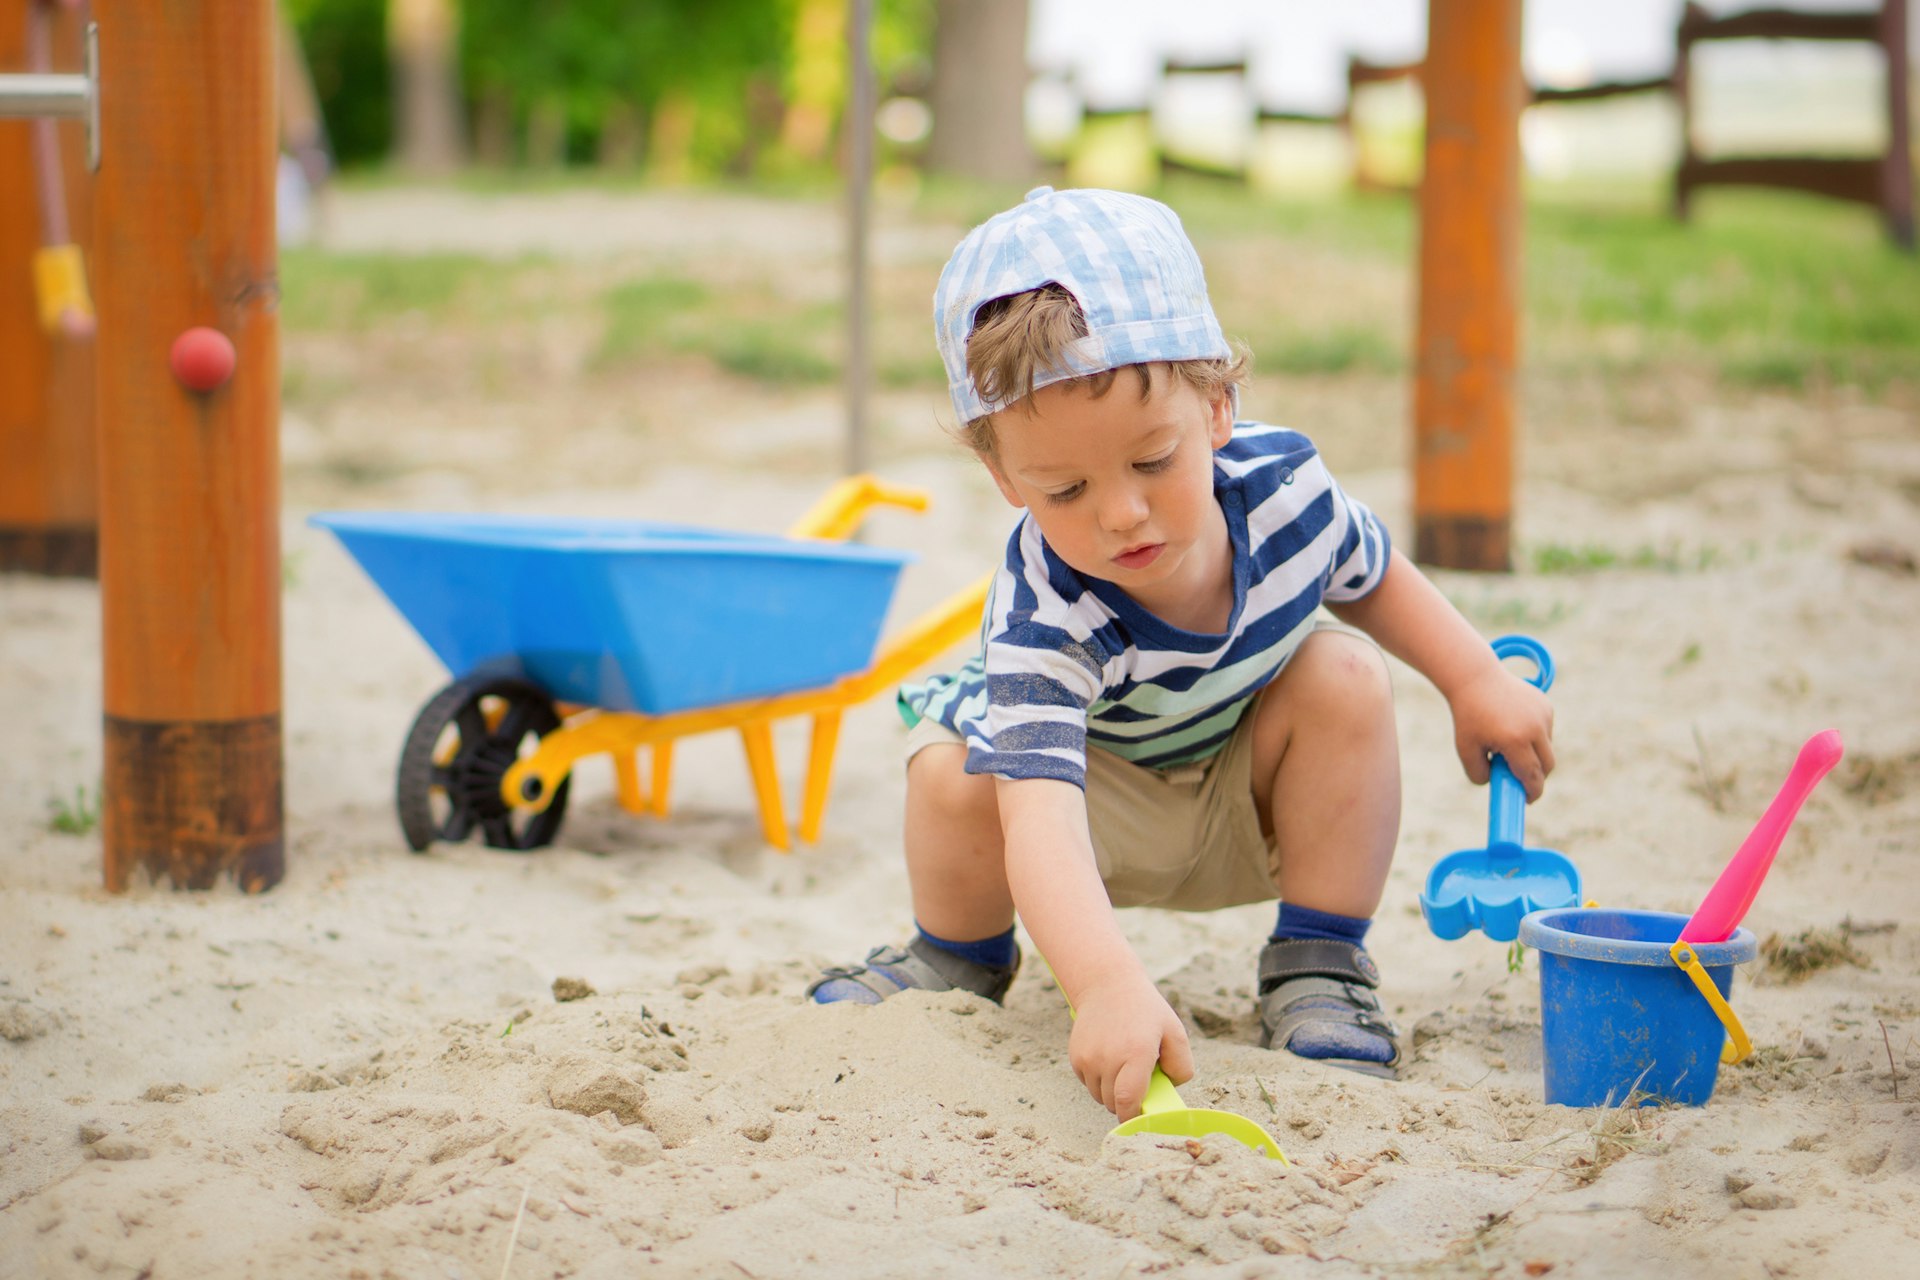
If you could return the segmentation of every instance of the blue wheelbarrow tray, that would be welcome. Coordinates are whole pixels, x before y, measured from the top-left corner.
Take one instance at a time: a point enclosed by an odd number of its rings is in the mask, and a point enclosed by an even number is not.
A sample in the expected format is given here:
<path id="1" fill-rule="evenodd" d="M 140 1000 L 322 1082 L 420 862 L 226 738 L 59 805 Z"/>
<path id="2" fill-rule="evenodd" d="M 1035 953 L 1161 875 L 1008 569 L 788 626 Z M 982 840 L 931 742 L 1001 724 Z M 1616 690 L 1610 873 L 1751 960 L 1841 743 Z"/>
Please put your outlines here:
<path id="1" fill-rule="evenodd" d="M 828 685 L 871 664 L 900 572 L 912 553 L 849 544 L 638 521 L 393 512 L 319 513 L 310 522 L 333 533 L 452 674 L 509 674 L 527 679 L 561 702 L 655 715 Z"/>

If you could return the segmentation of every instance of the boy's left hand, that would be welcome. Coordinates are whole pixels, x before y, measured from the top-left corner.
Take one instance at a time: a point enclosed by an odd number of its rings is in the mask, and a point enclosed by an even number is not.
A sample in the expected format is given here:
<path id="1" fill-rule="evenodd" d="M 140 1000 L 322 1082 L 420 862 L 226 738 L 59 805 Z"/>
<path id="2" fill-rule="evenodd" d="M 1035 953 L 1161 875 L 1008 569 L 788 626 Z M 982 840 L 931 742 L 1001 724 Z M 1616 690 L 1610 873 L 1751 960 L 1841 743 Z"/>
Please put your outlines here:
<path id="1" fill-rule="evenodd" d="M 1496 753 L 1502 756 L 1531 801 L 1539 799 L 1555 762 L 1552 748 L 1553 706 L 1546 694 L 1501 665 L 1491 665 L 1455 691 L 1450 698 L 1458 754 L 1468 777 L 1477 785 L 1490 781 L 1490 756 Z"/>

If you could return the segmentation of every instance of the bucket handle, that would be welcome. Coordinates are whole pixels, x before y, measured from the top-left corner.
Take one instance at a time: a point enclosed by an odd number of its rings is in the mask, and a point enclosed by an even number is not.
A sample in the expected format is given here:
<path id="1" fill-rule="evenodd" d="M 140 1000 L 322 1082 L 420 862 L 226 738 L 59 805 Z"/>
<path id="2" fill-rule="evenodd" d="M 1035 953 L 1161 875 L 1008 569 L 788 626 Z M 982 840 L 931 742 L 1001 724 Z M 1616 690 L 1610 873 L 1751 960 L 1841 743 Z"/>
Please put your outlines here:
<path id="1" fill-rule="evenodd" d="M 1729 1065 L 1739 1063 L 1751 1054 L 1752 1044 L 1741 1022 L 1703 967 L 1691 945 L 1684 941 L 1676 941 L 1669 949 L 1672 960 L 1688 976 L 1724 1026 L 1729 1038 L 1719 1054 L 1721 1062 Z"/>

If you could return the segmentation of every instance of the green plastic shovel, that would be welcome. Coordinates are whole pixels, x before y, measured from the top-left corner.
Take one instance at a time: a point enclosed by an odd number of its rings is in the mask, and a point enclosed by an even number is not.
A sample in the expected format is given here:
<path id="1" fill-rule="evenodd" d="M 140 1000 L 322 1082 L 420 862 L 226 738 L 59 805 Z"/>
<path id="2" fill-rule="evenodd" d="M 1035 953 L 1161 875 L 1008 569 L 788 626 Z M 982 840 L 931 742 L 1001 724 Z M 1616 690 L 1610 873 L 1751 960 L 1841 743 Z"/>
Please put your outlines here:
<path id="1" fill-rule="evenodd" d="M 1156 1062 L 1143 1102 L 1141 1114 L 1116 1126 L 1111 1132 L 1112 1137 L 1142 1134 L 1195 1138 L 1219 1135 L 1228 1137 L 1290 1168 L 1290 1163 L 1276 1141 L 1256 1123 L 1238 1114 L 1218 1110 L 1186 1107 L 1174 1084 Z M 1077 1017 L 1070 1000 L 1066 1002 L 1071 1017 Z"/>
<path id="2" fill-rule="evenodd" d="M 1129 1136 L 1142 1133 L 1198 1138 L 1222 1134 L 1290 1168 L 1290 1163 L 1274 1139 L 1261 1127 L 1244 1116 L 1220 1110 L 1187 1107 L 1163 1070 L 1155 1064 L 1140 1115 L 1117 1126 L 1110 1132 L 1116 1136 Z"/>

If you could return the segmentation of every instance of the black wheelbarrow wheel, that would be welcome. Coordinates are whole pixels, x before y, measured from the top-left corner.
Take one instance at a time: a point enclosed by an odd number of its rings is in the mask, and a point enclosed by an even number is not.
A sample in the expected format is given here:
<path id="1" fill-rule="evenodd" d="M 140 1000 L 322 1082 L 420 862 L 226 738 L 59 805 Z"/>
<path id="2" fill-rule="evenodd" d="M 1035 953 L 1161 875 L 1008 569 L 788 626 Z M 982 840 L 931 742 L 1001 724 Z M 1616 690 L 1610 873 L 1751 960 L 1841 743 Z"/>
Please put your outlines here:
<path id="1" fill-rule="evenodd" d="M 403 745 L 397 776 L 396 803 L 403 834 L 414 853 L 424 852 L 434 841 L 461 842 L 477 829 L 488 846 L 526 852 L 550 844 L 562 823 L 571 779 L 563 779 L 545 810 L 515 810 L 501 795 L 501 781 L 508 769 L 562 723 L 551 699 L 540 688 L 521 680 L 497 677 L 466 677 L 451 683 L 421 709 Z"/>

